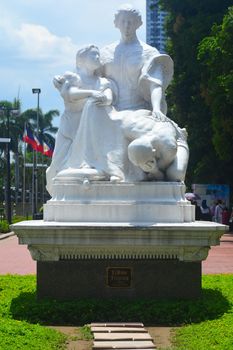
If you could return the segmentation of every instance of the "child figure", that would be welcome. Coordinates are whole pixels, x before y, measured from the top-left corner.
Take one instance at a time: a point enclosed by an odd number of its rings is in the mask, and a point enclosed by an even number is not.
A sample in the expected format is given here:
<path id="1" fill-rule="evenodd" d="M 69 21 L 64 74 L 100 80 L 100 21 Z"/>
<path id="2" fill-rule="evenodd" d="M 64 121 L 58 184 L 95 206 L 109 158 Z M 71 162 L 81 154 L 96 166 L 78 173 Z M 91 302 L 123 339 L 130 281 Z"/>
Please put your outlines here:
<path id="1" fill-rule="evenodd" d="M 62 170 L 67 168 L 73 142 L 78 130 L 83 109 L 87 101 L 91 98 L 93 103 L 97 106 L 110 105 L 112 101 L 112 92 L 110 88 L 110 84 L 107 79 L 98 76 L 97 71 L 100 67 L 100 58 L 99 49 L 93 45 L 89 45 L 77 51 L 76 60 L 77 73 L 67 72 L 62 76 L 54 76 L 53 83 L 60 93 L 64 100 L 65 109 L 61 119 L 59 129 L 56 138 L 56 143 L 51 165 L 46 171 L 47 185 L 48 192 L 52 195 L 52 179 Z"/>

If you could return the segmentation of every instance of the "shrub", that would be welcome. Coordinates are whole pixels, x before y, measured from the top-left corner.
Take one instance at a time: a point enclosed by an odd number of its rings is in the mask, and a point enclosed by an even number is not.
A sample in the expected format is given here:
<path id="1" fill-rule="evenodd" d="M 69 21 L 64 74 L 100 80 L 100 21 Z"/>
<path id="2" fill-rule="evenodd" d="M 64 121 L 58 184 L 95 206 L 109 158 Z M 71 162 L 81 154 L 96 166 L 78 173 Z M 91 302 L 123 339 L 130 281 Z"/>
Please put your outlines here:
<path id="1" fill-rule="evenodd" d="M 6 233 L 10 232 L 10 230 L 8 222 L 5 220 L 3 220 L 0 224 L 0 232 L 2 233 Z"/>

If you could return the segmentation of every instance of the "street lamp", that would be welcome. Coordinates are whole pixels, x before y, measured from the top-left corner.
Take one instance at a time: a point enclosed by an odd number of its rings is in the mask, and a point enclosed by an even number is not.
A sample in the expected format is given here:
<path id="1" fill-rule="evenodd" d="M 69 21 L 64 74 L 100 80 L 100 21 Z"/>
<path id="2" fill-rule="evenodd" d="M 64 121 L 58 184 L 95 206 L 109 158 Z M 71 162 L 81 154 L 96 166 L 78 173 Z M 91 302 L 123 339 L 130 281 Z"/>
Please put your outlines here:
<path id="1" fill-rule="evenodd" d="M 11 224 L 12 222 L 11 202 L 11 180 L 10 161 L 10 141 L 11 143 L 10 134 L 10 125 L 9 123 L 10 113 L 17 115 L 19 114 L 19 110 L 14 108 L 12 108 L 5 106 L 0 106 L 0 111 L 5 112 L 6 110 L 7 122 L 7 136 L 6 138 L 2 138 L 1 137 L 0 142 L 6 143 L 6 152 L 7 170 L 7 174 L 6 193 L 6 202 L 7 206 L 6 207 L 8 224 Z"/>
<path id="2" fill-rule="evenodd" d="M 32 210 L 33 218 L 35 219 L 37 214 L 38 194 L 38 169 L 37 165 L 38 163 L 38 159 L 37 150 L 35 154 L 33 157 L 33 168 L 32 195 Z M 39 96 L 41 92 L 41 89 L 39 88 L 32 88 L 32 92 L 33 94 L 37 94 L 37 113 L 36 134 L 38 140 L 39 132 Z M 34 150 L 33 153 L 34 155 Z"/>

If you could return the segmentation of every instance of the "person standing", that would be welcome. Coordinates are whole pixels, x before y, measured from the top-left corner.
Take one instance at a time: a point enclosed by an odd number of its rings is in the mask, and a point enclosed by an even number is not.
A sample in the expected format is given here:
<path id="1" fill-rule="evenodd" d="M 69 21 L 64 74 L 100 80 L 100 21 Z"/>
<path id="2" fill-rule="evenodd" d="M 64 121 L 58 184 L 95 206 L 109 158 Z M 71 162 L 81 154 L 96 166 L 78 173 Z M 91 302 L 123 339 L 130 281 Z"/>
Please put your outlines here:
<path id="1" fill-rule="evenodd" d="M 210 212 L 212 219 L 213 223 L 215 220 L 215 209 L 217 204 L 216 201 L 213 201 L 212 205 L 210 207 Z"/>
<path id="2" fill-rule="evenodd" d="M 208 221 L 212 221 L 210 210 L 210 209 L 207 205 L 206 199 L 202 200 L 202 203 L 200 208 L 201 210 L 201 220 Z"/>
<path id="3" fill-rule="evenodd" d="M 224 209 L 223 205 L 222 200 L 218 200 L 215 210 L 215 221 L 219 223 L 222 223 L 222 219 L 223 207 Z"/>
<path id="4" fill-rule="evenodd" d="M 195 220 L 199 220 L 197 221 L 201 220 L 201 210 L 199 205 L 198 204 L 196 200 L 191 200 L 191 204 L 195 206 Z"/>
<path id="5" fill-rule="evenodd" d="M 230 213 L 227 207 L 226 206 L 223 208 L 222 217 L 222 224 L 227 225 L 229 225 Z"/>

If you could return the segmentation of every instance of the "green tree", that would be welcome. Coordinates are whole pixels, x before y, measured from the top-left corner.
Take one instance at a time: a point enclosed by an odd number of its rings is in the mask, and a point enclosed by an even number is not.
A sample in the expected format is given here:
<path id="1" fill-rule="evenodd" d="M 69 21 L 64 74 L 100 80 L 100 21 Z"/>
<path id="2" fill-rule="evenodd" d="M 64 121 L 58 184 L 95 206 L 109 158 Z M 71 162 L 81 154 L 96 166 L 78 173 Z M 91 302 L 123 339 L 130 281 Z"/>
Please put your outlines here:
<path id="1" fill-rule="evenodd" d="M 44 114 L 43 113 L 41 109 L 39 111 L 38 118 L 39 130 L 39 134 L 44 140 L 48 142 L 53 146 L 54 146 L 55 142 L 54 135 L 57 131 L 58 128 L 53 126 L 53 118 L 60 115 L 58 110 L 51 110 Z M 34 133 L 36 133 L 37 129 L 37 110 L 33 109 L 29 109 L 25 111 L 25 112 L 21 114 L 22 120 L 30 125 Z"/>
<path id="2" fill-rule="evenodd" d="M 11 139 L 10 149 L 14 160 L 14 172 L 12 169 L 12 185 L 15 185 L 16 199 L 19 187 L 22 187 L 22 170 L 23 169 L 24 149 L 22 141 L 25 125 L 29 123 L 32 129 L 36 134 L 37 116 L 37 110 L 30 109 L 20 114 L 20 101 L 16 100 L 14 102 L 4 101 L 0 101 L 0 106 L 2 106 L 0 121 L 0 137 L 8 137 L 8 116 L 9 118 L 9 135 Z M 58 110 L 51 110 L 44 114 L 43 114 L 42 110 L 39 110 L 39 133 L 43 138 L 46 141 L 52 146 L 54 146 L 55 140 L 54 136 L 57 131 L 57 128 L 53 126 L 52 122 L 54 117 L 59 115 Z M 4 185 L 3 183 L 6 172 L 6 163 L 4 159 L 5 145 L 0 143 L 0 156 L 1 160 L 0 164 L 3 175 L 0 180 L 1 192 Z M 50 159 L 44 156 L 38 154 L 38 161 L 42 161 L 42 163 L 50 163 Z M 32 155 L 28 154 L 32 151 L 30 147 L 27 147 L 27 152 L 26 157 L 29 159 L 29 163 L 32 159 Z M 26 175 L 30 183 L 31 174 L 29 170 Z M 19 113 L 12 113 L 12 109 L 18 109 Z M 1 198 L 3 198 L 5 194 L 1 193 Z M 40 170 L 41 173 L 44 170 Z"/>
<path id="3" fill-rule="evenodd" d="M 15 152 L 17 149 L 18 143 L 18 139 L 20 135 L 22 128 L 23 123 L 19 117 L 20 115 L 20 101 L 15 99 L 14 102 L 10 102 L 5 100 L 1 101 L 0 102 L 1 119 L 0 120 L 0 137 L 7 137 L 8 135 L 8 117 L 9 119 L 9 135 L 11 139 L 10 147 L 11 151 Z M 1 149 L 1 153 L 5 148 L 4 143 L 0 145 Z"/>
<path id="4" fill-rule="evenodd" d="M 10 151 L 13 152 L 15 160 L 15 173 L 11 165 L 11 171 L 12 175 L 11 177 L 15 183 L 17 189 L 19 184 L 18 181 L 18 175 L 19 169 L 18 162 L 19 158 L 18 145 L 19 139 L 21 132 L 22 125 L 20 125 L 20 117 L 19 119 L 20 111 L 20 101 L 16 99 L 12 102 L 6 101 L 0 101 L 0 108 L 1 113 L 0 124 L 0 137 L 7 137 L 9 136 L 11 140 L 10 145 Z M 6 146 L 3 142 L 0 145 L 1 158 L 1 162 L 3 174 L 0 184 L 1 191 L 3 191 L 3 187 L 7 184 L 3 183 L 6 179 L 6 162 L 4 156 L 6 150 Z M 1 200 L 3 200 L 4 196 L 3 192 L 0 193 Z"/>
<path id="5" fill-rule="evenodd" d="M 197 59 L 199 43 L 210 34 L 212 25 L 221 22 L 224 14 L 232 1 L 228 0 L 221 1 L 217 0 L 160 0 L 161 5 L 169 14 L 167 21 L 167 33 L 169 37 L 168 47 L 168 52 L 174 60 L 175 68 L 174 79 L 168 91 L 168 104 L 170 117 L 178 122 L 181 127 L 186 126 L 189 136 L 190 158 L 187 176 L 187 183 L 204 182 L 225 182 L 220 177 L 220 173 L 217 166 L 219 160 L 212 143 L 211 111 L 204 98 L 202 86 L 202 63 Z"/>
<path id="6" fill-rule="evenodd" d="M 55 139 L 54 137 L 56 132 L 58 128 L 53 126 L 53 118 L 59 115 L 59 112 L 56 110 L 51 110 L 44 114 L 40 108 L 38 116 L 39 133 L 40 139 L 45 141 L 54 148 L 55 143 Z M 33 109 L 27 109 L 22 115 L 22 119 L 26 121 L 26 122 L 30 127 L 35 136 L 37 132 L 37 110 Z M 40 194 L 44 197 L 45 189 L 45 169 L 39 167 L 37 175 L 38 175 L 38 186 Z M 51 159 L 46 156 L 42 155 L 41 153 L 37 153 L 37 158 L 38 164 L 49 165 L 51 160 Z M 28 163 L 32 163 L 32 149 L 29 144 L 27 147 L 27 152 L 26 156 Z M 25 178 L 26 183 L 26 187 L 29 188 L 31 183 L 31 175 L 29 170 L 25 175 L 26 179 Z"/>
<path id="7" fill-rule="evenodd" d="M 212 115 L 213 143 L 217 154 L 220 159 L 225 162 L 228 170 L 226 174 L 227 180 L 232 182 L 233 174 L 233 103 L 233 7 L 230 7 L 227 14 L 224 17 L 221 25 L 214 25 L 212 28 L 211 36 L 204 38 L 199 46 L 199 53 L 198 57 L 203 66 L 202 71 L 202 92 L 206 103 L 209 107 Z"/>

